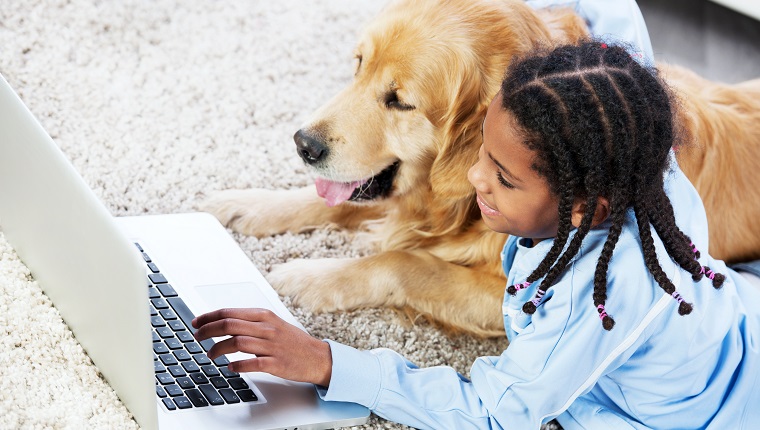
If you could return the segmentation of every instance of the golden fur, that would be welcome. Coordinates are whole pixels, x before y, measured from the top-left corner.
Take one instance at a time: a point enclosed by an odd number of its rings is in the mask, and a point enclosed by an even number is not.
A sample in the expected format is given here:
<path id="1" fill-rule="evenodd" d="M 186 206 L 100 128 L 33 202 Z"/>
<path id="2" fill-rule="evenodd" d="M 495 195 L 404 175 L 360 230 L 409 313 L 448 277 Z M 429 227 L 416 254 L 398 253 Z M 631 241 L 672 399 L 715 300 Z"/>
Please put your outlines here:
<path id="1" fill-rule="evenodd" d="M 573 42 L 586 35 L 585 23 L 569 10 L 533 11 L 520 0 L 487 1 L 473 0 L 400 0 L 391 4 L 367 27 L 357 47 L 358 68 L 353 82 L 316 112 L 303 129 L 327 142 L 332 153 L 328 164 L 314 169 L 316 174 L 337 181 L 348 182 L 372 176 L 397 160 L 400 164 L 390 197 L 366 203 L 348 202 L 328 208 L 312 187 L 296 190 L 243 190 L 222 192 L 205 205 L 226 225 L 245 234 L 261 236 L 333 225 L 345 228 L 368 226 L 378 241 L 378 252 L 368 258 L 295 260 L 275 268 L 267 277 L 276 289 L 311 310 L 324 311 L 386 306 L 427 317 L 448 328 L 484 336 L 503 335 L 501 307 L 505 284 L 499 257 L 505 238 L 483 225 L 466 173 L 476 159 L 481 140 L 480 125 L 490 101 L 497 92 L 506 67 L 512 59 L 542 44 Z M 685 70 L 666 65 L 667 79 L 683 99 L 687 130 L 696 138 L 696 144 L 679 152 L 679 160 L 705 201 L 711 228 L 711 253 L 720 258 L 735 260 L 760 257 L 760 227 L 753 218 L 760 204 L 760 185 L 748 175 L 760 172 L 760 80 L 732 86 L 707 82 Z M 382 98 L 391 89 L 413 110 L 390 109 Z M 294 209 L 283 217 L 280 207 Z"/>

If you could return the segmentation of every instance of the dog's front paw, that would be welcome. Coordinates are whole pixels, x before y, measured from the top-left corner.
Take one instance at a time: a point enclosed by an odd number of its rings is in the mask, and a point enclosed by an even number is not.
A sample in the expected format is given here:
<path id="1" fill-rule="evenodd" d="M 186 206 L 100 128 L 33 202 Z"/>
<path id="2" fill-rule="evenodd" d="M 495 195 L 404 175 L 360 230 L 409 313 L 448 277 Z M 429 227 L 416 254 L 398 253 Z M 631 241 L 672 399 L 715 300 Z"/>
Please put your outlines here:
<path id="1" fill-rule="evenodd" d="M 358 274 L 352 279 L 355 264 L 359 259 L 327 259 L 298 259 L 273 267 L 272 271 L 267 275 L 267 279 L 280 294 L 291 297 L 295 304 L 311 311 L 322 312 L 341 310 L 349 310 L 378 304 L 368 302 L 371 297 L 366 287 L 360 288 L 362 276 Z"/>
<path id="2" fill-rule="evenodd" d="M 277 194 L 283 192 L 261 189 L 249 189 L 247 190 L 228 190 L 215 193 L 200 205 L 200 210 L 213 214 L 224 226 L 240 233 L 258 237 L 262 237 L 284 232 L 287 227 L 282 224 L 282 213 L 280 208 L 276 208 L 274 202 L 277 198 Z"/>

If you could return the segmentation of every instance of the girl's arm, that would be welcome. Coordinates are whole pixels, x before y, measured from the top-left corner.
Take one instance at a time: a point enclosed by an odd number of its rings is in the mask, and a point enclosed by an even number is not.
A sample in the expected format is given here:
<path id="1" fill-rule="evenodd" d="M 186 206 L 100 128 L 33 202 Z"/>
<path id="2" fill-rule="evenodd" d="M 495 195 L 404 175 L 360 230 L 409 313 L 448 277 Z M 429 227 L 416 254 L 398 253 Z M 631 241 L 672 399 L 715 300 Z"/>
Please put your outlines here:
<path id="1" fill-rule="evenodd" d="M 549 290 L 546 301 L 532 317 L 532 321 L 499 357 L 480 357 L 472 366 L 470 380 L 445 366 L 420 369 L 397 353 L 386 349 L 362 351 L 330 341 L 333 363 L 331 386 L 319 391 L 324 400 L 356 402 L 368 407 L 376 414 L 389 420 L 424 429 L 484 429 L 489 428 L 536 429 L 542 424 L 562 414 L 603 377 L 623 364 L 661 324 L 663 312 L 673 312 L 673 299 L 663 295 L 654 289 L 634 288 L 651 282 L 645 269 L 626 273 L 624 284 L 610 290 L 610 308 L 614 309 L 617 323 L 613 331 L 605 331 L 593 306 L 589 304 L 593 279 L 579 279 L 584 272 L 593 275 L 595 258 L 589 258 L 590 265 L 574 272 L 572 284 L 567 280 Z M 575 409 L 573 414 L 588 413 L 606 414 L 608 419 L 620 420 L 598 403 L 593 408 Z"/>

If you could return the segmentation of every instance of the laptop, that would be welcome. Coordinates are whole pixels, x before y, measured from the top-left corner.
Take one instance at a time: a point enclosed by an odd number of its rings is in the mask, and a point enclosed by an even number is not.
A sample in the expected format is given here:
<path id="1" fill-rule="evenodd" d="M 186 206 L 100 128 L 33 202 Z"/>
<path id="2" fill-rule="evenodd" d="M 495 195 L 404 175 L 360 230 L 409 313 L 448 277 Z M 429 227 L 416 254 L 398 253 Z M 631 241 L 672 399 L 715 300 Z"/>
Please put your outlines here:
<path id="1" fill-rule="evenodd" d="M 91 359 L 143 429 L 164 429 L 320 429 L 365 424 L 370 411 L 357 404 L 321 401 L 313 385 L 284 380 L 264 373 L 237 374 L 228 370 L 226 363 L 247 357 L 241 352 L 212 361 L 204 354 L 214 341 L 194 342 L 189 321 L 193 316 L 224 307 L 256 307 L 270 309 L 285 320 L 305 330 L 282 303 L 277 294 L 213 215 L 200 213 L 113 218 L 2 76 L 0 76 L 0 226 L 6 237 L 58 310 Z"/>

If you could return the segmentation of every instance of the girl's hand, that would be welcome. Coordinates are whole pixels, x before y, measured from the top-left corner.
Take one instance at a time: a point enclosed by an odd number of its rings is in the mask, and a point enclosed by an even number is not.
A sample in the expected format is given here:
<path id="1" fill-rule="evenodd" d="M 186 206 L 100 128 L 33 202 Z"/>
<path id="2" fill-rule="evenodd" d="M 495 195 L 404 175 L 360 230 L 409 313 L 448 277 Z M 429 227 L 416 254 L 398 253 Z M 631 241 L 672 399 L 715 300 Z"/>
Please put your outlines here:
<path id="1" fill-rule="evenodd" d="M 217 343 L 208 351 L 209 358 L 214 359 L 221 355 L 236 352 L 255 354 L 255 358 L 229 363 L 229 369 L 236 372 L 264 372 L 290 380 L 312 383 L 328 387 L 331 376 L 332 360 L 329 344 L 313 337 L 296 327 L 284 321 L 270 310 L 253 308 L 230 308 L 222 309 L 198 316 L 191 322 L 196 329 L 195 338 L 201 340 L 228 335 L 232 337 Z"/>

